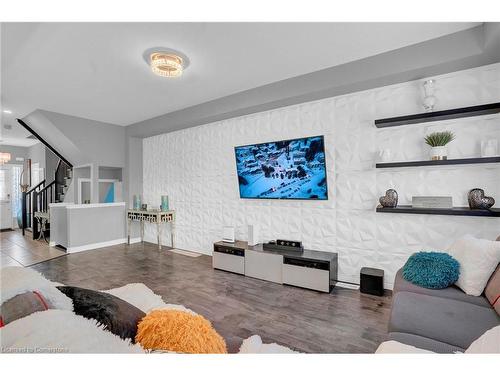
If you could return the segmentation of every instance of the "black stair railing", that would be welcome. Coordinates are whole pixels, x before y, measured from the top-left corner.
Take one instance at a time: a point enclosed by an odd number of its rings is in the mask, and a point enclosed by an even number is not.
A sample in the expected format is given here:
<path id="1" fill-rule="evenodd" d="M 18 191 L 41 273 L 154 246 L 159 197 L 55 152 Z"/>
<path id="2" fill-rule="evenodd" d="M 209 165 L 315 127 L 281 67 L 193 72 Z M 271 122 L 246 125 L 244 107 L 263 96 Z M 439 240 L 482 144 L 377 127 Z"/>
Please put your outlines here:
<path id="1" fill-rule="evenodd" d="M 36 205 L 34 197 L 37 193 L 45 187 L 45 179 L 27 191 L 22 193 L 21 210 L 22 208 L 22 232 L 24 236 L 26 228 L 32 228 L 34 220 L 33 219 L 34 212 L 36 212 L 35 205 Z"/>
<path id="2" fill-rule="evenodd" d="M 35 239 L 39 237 L 40 231 L 39 224 L 35 217 L 35 213 L 39 211 L 47 212 L 49 209 L 49 204 L 62 201 L 62 195 L 71 171 L 71 167 L 67 165 L 61 158 L 58 163 L 53 181 L 46 185 L 46 180 L 44 180 L 26 192 L 22 192 L 22 200 L 21 204 L 22 214 L 22 231 L 24 236 L 26 228 L 31 228 L 33 237 Z M 45 236 L 49 238 L 48 227 Z"/>
<path id="3" fill-rule="evenodd" d="M 37 185 L 26 192 L 22 192 L 21 206 L 22 232 L 25 236 L 25 229 L 32 228 L 33 238 L 38 238 L 39 233 L 37 220 L 33 217 L 37 211 L 48 211 L 50 203 L 63 201 L 63 196 L 68 186 L 68 182 L 71 178 L 72 170 L 72 164 L 66 159 L 50 144 L 29 126 L 26 122 L 21 119 L 17 119 L 18 123 L 36 138 L 58 157 L 59 159 L 54 178 L 47 186 L 45 186 L 46 180 L 42 181 Z"/>
<path id="4" fill-rule="evenodd" d="M 32 228 L 33 238 L 35 239 L 39 238 L 40 231 L 39 224 L 38 220 L 35 219 L 35 213 L 39 211 L 46 212 L 49 210 L 49 203 L 56 203 L 56 181 L 54 180 L 37 192 L 36 189 L 33 194 L 33 199 L 32 222 Z M 45 237 L 49 237 L 49 233 L 45 233 Z"/>

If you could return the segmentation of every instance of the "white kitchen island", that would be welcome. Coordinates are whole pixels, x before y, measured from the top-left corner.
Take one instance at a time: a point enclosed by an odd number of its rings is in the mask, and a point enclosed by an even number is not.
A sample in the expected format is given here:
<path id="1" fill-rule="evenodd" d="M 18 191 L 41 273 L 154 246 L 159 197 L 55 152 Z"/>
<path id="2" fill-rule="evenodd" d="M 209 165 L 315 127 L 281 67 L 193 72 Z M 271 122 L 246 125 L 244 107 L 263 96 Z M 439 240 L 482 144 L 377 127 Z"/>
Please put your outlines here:
<path id="1" fill-rule="evenodd" d="M 58 245 L 64 247 L 68 253 L 72 253 L 125 243 L 127 242 L 126 233 L 126 202 L 118 202 L 114 203 L 73 204 L 61 203 L 50 204 L 50 245 L 54 246 Z"/>

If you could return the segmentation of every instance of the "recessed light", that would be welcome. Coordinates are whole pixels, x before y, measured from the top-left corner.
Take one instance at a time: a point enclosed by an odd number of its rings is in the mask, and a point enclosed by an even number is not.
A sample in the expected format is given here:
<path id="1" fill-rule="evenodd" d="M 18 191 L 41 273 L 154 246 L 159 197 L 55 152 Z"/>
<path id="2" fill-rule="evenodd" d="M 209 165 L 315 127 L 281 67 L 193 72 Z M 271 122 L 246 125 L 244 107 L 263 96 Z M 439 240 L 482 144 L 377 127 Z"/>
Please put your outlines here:
<path id="1" fill-rule="evenodd" d="M 3 113 L 9 114 L 12 114 L 12 111 L 10 110 L 5 109 L 4 108 Z"/>

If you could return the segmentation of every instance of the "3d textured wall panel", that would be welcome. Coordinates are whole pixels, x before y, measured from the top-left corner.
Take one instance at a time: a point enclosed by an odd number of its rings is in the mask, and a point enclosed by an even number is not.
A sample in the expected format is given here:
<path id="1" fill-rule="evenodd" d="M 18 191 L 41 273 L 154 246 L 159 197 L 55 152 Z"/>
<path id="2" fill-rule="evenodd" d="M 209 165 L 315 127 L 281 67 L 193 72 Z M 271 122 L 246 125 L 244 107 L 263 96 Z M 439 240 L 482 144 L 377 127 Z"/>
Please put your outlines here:
<path id="1" fill-rule="evenodd" d="M 359 283 L 359 269 L 364 266 L 380 267 L 386 271 L 385 286 L 391 288 L 395 273 L 404 263 L 409 255 L 415 251 L 447 248 L 456 238 L 468 233 L 481 237 L 493 239 L 500 234 L 500 219 L 490 218 L 375 213 L 378 197 L 391 187 L 398 191 L 401 204 L 411 204 L 412 195 L 452 195 L 455 206 L 467 206 L 467 190 L 478 186 L 497 199 L 496 207 L 500 207 L 500 166 L 484 165 L 391 169 L 374 169 L 380 150 L 389 149 L 393 160 L 427 160 L 429 151 L 422 139 L 432 131 L 452 130 L 458 138 L 448 146 L 450 158 L 480 156 L 480 141 L 486 139 L 500 139 L 500 115 L 379 129 L 374 126 L 374 119 L 422 112 L 423 79 L 274 110 L 218 122 L 144 139 L 144 201 L 151 206 L 159 206 L 161 195 L 169 194 L 171 207 L 177 211 L 177 247 L 210 254 L 213 242 L 220 239 L 223 225 L 235 226 L 237 239 L 246 239 L 246 224 L 260 225 L 260 241 L 281 237 L 302 240 L 307 248 L 339 252 L 339 280 Z M 324 134 L 329 191 L 329 201 L 269 201 L 239 199 L 234 153 L 234 146 Z M 475 105 L 500 101 L 500 63 L 489 66 L 433 77 L 436 81 L 436 110 Z M 147 227 L 145 239 L 155 242 L 155 228 Z M 163 234 L 167 243 L 168 231 Z"/>

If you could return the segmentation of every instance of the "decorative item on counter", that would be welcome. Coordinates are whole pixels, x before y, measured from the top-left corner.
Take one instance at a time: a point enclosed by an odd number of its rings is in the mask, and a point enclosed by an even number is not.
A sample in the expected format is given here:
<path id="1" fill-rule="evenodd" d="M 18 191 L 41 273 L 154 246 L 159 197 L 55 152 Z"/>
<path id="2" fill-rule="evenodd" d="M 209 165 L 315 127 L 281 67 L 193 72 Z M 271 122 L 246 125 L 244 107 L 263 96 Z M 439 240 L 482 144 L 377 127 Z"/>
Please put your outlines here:
<path id="1" fill-rule="evenodd" d="M 485 140 L 481 141 L 481 157 L 492 157 L 497 156 L 499 155 L 498 150 L 498 140 L 494 139 L 488 139 L 490 140 Z"/>
<path id="2" fill-rule="evenodd" d="M 412 208 L 437 208 L 448 209 L 453 207 L 453 200 L 451 196 L 412 196 Z"/>
<path id="3" fill-rule="evenodd" d="M 495 203 L 495 199 L 492 197 L 485 196 L 484 190 L 479 188 L 475 188 L 470 190 L 468 194 L 468 201 L 470 209 L 488 209 L 492 207 Z"/>
<path id="4" fill-rule="evenodd" d="M 379 200 L 381 206 L 384 207 L 388 207 L 393 208 L 397 207 L 398 199 L 398 194 L 396 190 L 392 189 L 388 189 L 385 194 L 385 196 L 380 197 Z"/>
<path id="5" fill-rule="evenodd" d="M 423 84 L 424 90 L 425 95 L 423 101 L 423 106 L 427 113 L 428 112 L 432 112 L 436 103 L 436 97 L 434 96 L 435 88 L 435 80 L 431 79 L 430 80 L 426 80 Z"/>
<path id="6" fill-rule="evenodd" d="M 141 210 L 146 211 L 147 211 L 147 204 L 142 204 L 141 206 Z"/>
<path id="7" fill-rule="evenodd" d="M 430 157 L 431 155 L 431 160 L 447 160 L 447 149 L 446 145 L 455 139 L 455 135 L 450 131 L 444 131 L 442 132 L 435 132 L 428 135 L 424 138 L 426 144 L 431 146 Z"/>
<path id="8" fill-rule="evenodd" d="M 389 149 L 383 149 L 379 151 L 379 160 L 382 162 L 390 162 L 391 160 L 391 150 Z"/>
<path id="9" fill-rule="evenodd" d="M 141 208 L 141 196 L 139 195 L 134 195 L 133 198 L 133 209 L 136 210 L 140 210 Z"/>
<path id="10" fill-rule="evenodd" d="M 169 199 L 167 195 L 162 195 L 161 198 L 161 211 L 165 211 L 164 212 L 169 210 Z"/>
<path id="11" fill-rule="evenodd" d="M 21 192 L 27 192 L 29 189 L 30 185 L 29 181 L 30 177 L 30 170 L 26 168 L 30 167 L 30 165 L 31 159 L 29 159 L 23 163 L 23 167 L 19 180 L 19 184 Z"/>

